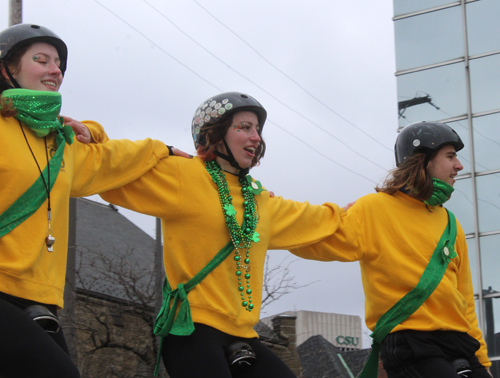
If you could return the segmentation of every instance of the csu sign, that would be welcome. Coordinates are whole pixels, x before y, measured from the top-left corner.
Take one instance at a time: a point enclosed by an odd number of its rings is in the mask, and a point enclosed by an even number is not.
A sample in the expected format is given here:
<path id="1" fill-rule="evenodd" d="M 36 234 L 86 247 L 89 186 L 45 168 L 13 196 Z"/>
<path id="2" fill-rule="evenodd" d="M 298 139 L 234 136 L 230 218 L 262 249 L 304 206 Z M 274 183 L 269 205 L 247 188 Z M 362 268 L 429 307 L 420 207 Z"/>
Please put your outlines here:
<path id="1" fill-rule="evenodd" d="M 335 339 L 338 344 L 348 346 L 357 346 L 359 343 L 359 338 L 357 337 L 343 336 L 339 336 Z"/>

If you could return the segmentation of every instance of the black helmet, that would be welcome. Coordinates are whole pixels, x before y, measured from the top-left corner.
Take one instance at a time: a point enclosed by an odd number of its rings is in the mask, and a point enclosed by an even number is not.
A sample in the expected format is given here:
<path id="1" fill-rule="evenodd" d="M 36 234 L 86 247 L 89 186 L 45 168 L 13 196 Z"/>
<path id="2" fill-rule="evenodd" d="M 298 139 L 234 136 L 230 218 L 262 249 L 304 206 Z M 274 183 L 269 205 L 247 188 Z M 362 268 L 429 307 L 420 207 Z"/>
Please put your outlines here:
<path id="1" fill-rule="evenodd" d="M 45 42 L 54 46 L 58 52 L 60 63 L 60 69 L 63 76 L 66 70 L 68 53 L 66 44 L 57 35 L 47 28 L 32 24 L 17 24 L 6 29 L 0 32 L 0 61 L 7 60 L 16 48 L 26 44 L 38 42 Z"/>
<path id="2" fill-rule="evenodd" d="M 212 97 L 203 102 L 196 110 L 193 117 L 191 130 L 195 148 L 205 143 L 203 136 L 200 133 L 206 124 L 213 124 L 222 118 L 239 111 L 251 111 L 256 113 L 260 126 L 260 130 L 262 130 L 267 117 L 267 113 L 263 106 L 255 99 L 249 95 L 238 92 L 227 92 Z"/>
<path id="3" fill-rule="evenodd" d="M 453 145 L 457 151 L 461 150 L 464 146 L 463 142 L 457 133 L 450 127 L 444 123 L 436 122 L 426 122 L 424 121 L 410 124 L 403 128 L 396 139 L 395 148 L 396 165 L 399 166 L 404 163 L 413 155 L 418 152 L 424 152 L 429 153 L 438 150 L 445 145 Z"/>

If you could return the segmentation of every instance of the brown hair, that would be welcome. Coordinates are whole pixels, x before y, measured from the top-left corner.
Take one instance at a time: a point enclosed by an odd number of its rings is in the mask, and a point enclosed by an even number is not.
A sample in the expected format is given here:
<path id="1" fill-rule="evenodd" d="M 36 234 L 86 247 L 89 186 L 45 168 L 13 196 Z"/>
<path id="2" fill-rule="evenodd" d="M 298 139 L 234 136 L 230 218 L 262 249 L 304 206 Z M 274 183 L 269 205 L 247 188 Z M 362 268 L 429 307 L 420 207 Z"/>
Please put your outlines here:
<path id="1" fill-rule="evenodd" d="M 7 66 L 10 71 L 12 75 L 18 72 L 21 58 L 32 44 L 33 43 L 28 43 L 17 47 L 10 53 L 8 59 L 0 61 L 0 70 Z M 5 117 L 11 117 L 15 116 L 17 112 L 12 106 L 12 100 L 7 101 L 2 96 L 1 101 L 2 110 L 0 110 L 0 114 Z M 9 80 L 0 72 L 0 95 L 5 90 L 13 88 Z"/>
<path id="2" fill-rule="evenodd" d="M 406 162 L 390 172 L 386 179 L 381 187 L 378 186 L 374 189 L 378 192 L 386 193 L 391 195 L 401 189 L 408 190 L 407 194 L 412 197 L 419 200 L 427 200 L 431 196 L 434 189 L 432 178 L 430 176 L 427 171 L 427 163 L 437 154 L 437 150 L 431 154 L 423 153 L 416 153 Z"/>
<path id="3" fill-rule="evenodd" d="M 230 114 L 230 116 L 221 118 L 217 122 L 204 125 L 200 132 L 200 138 L 206 142 L 204 144 L 197 147 L 197 155 L 205 161 L 212 161 L 216 159 L 214 152 L 216 145 L 220 143 L 227 132 L 227 131 L 232 124 L 234 115 L 238 112 Z M 260 164 L 260 160 L 264 157 L 266 146 L 261 134 L 261 127 L 259 133 L 261 140 L 257 149 L 251 165 L 249 169 Z"/>

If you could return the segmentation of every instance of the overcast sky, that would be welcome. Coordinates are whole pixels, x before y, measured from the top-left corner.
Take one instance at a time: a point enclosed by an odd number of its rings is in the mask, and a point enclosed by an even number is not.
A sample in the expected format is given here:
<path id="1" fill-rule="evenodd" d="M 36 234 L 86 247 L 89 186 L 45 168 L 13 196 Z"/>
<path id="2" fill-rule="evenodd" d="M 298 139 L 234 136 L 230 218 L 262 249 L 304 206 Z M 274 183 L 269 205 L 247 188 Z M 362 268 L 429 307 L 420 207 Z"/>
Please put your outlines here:
<path id="1" fill-rule="evenodd" d="M 267 188 L 284 197 L 319 204 L 329 201 L 343 205 L 373 191 L 373 187 L 384 179 L 388 170 L 394 167 L 393 147 L 397 128 L 397 112 L 392 1 L 278 0 L 23 0 L 23 22 L 40 24 L 53 30 L 67 43 L 69 50 L 68 66 L 61 92 L 63 96 L 63 114 L 80 120 L 91 119 L 101 123 L 111 138 L 141 139 L 152 136 L 193 154 L 190 124 L 194 112 L 202 101 L 220 92 L 237 91 L 248 93 L 260 101 L 269 112 L 263 134 L 268 148 L 261 165 L 250 173 Z M 288 310 L 307 310 L 357 315 L 364 319 L 364 297 L 357 263 L 323 263 L 300 260 L 291 265 L 298 283 L 318 282 L 295 292 L 266 308 L 265 316 Z M 148 233 L 154 236 L 154 219 L 120 210 Z M 0 28 L 8 27 L 8 0 L 0 0 L 1 13 Z M 289 253 L 271 251 L 272 261 L 278 262 Z M 370 346 L 364 337 L 364 347 Z"/>

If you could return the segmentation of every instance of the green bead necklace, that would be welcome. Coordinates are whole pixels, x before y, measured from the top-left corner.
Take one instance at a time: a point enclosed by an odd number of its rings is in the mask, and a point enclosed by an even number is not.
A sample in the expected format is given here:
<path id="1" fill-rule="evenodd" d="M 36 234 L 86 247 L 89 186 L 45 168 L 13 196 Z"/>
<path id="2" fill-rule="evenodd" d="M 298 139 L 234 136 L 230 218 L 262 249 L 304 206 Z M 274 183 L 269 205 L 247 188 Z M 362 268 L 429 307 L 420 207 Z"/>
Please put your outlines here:
<path id="1" fill-rule="evenodd" d="M 235 216 L 237 212 L 232 204 L 232 199 L 225 175 L 217 161 L 207 161 L 205 165 L 208 172 L 217 186 L 219 197 L 225 220 L 231 239 L 235 249 L 235 253 L 233 258 L 236 264 L 236 274 L 238 281 L 238 290 L 241 297 L 242 305 L 247 311 L 251 311 L 254 307 L 252 300 L 252 291 L 250 287 L 250 249 L 253 243 L 259 242 L 259 234 L 255 231 L 257 224 L 257 215 L 254 195 L 251 189 L 251 181 L 246 178 L 239 178 L 242 188 L 244 211 L 243 222 L 242 227 L 240 227 Z M 243 258 L 242 250 L 246 251 Z M 242 281 L 244 278 L 246 282 L 246 286 Z"/>

